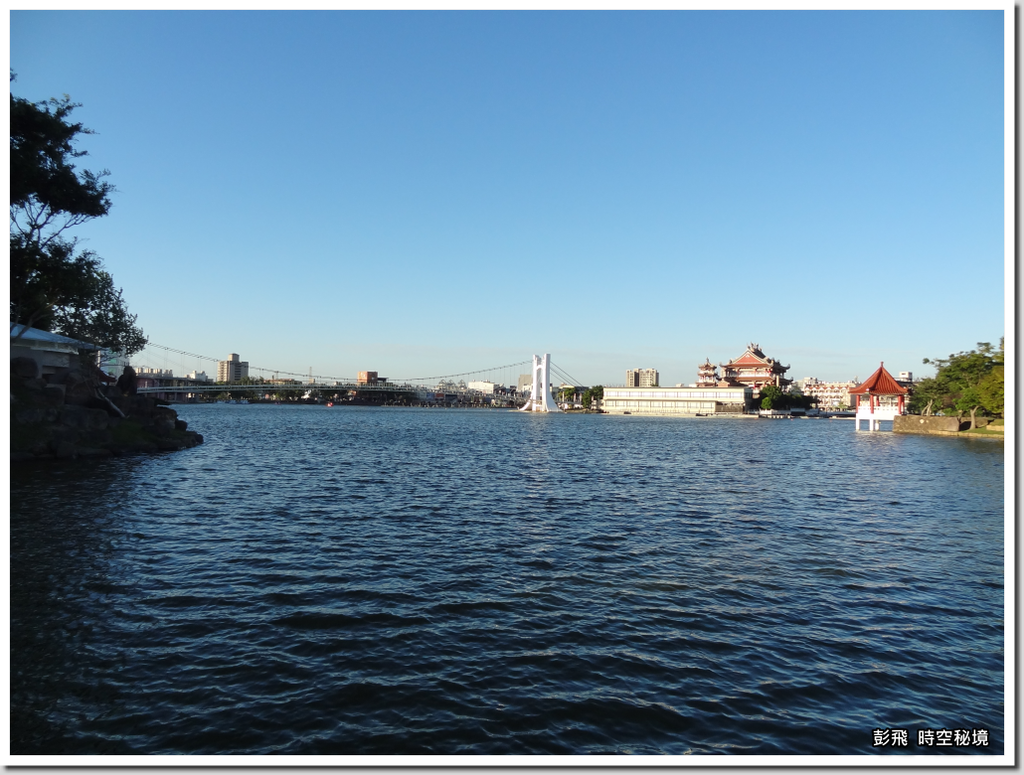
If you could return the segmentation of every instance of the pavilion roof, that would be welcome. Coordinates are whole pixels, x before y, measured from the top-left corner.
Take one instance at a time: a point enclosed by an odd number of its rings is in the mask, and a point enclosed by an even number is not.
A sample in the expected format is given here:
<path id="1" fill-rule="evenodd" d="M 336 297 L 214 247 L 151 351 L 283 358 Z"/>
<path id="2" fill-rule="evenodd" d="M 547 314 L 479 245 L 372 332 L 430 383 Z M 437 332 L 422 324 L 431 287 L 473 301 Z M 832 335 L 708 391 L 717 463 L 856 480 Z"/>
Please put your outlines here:
<path id="1" fill-rule="evenodd" d="M 909 394 L 908 390 L 897 383 L 890 373 L 884 367 L 884 361 L 877 370 L 864 382 L 855 388 L 851 389 L 848 393 L 855 394 L 865 394 L 869 393 L 885 395 L 892 395 Z"/>
<path id="2" fill-rule="evenodd" d="M 100 349 L 97 345 L 43 330 L 25 326 L 21 324 L 10 324 L 10 337 L 12 344 L 23 343 L 27 346 L 34 346 L 38 348 L 45 349 L 49 346 L 59 349 L 88 349 L 95 350 Z M 33 345 L 29 343 L 37 343 Z"/>

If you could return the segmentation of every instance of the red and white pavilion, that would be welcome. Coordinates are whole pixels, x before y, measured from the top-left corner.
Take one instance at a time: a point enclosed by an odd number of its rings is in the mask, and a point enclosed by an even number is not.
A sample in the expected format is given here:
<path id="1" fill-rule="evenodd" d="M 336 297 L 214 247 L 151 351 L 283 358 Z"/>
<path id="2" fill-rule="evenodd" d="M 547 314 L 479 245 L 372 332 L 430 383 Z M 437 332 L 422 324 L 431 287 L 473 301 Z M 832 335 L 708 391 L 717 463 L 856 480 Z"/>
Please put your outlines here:
<path id="1" fill-rule="evenodd" d="M 857 402 L 855 420 L 855 427 L 859 432 L 861 420 L 867 420 L 869 431 L 879 430 L 880 420 L 892 421 L 895 416 L 905 414 L 906 408 L 905 399 L 909 393 L 908 389 L 900 385 L 884 367 L 884 361 L 879 368 L 863 383 L 849 391 L 850 395 L 855 395 Z"/>

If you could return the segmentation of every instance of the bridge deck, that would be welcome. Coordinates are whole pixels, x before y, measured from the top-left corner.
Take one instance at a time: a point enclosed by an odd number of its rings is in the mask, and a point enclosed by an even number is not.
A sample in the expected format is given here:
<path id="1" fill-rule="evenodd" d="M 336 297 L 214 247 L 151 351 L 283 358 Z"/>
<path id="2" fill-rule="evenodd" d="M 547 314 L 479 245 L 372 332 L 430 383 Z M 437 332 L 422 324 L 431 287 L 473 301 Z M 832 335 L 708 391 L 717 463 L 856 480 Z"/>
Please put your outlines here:
<path id="1" fill-rule="evenodd" d="M 210 393 L 233 392 L 270 393 L 289 391 L 308 391 L 313 390 L 333 392 L 350 391 L 377 391 L 408 392 L 420 390 L 435 390 L 429 387 L 408 385 L 369 385 L 353 383 L 339 384 L 309 383 L 289 385 L 271 384 L 186 384 L 172 384 L 142 387 L 137 388 L 138 394 L 170 393 Z"/>

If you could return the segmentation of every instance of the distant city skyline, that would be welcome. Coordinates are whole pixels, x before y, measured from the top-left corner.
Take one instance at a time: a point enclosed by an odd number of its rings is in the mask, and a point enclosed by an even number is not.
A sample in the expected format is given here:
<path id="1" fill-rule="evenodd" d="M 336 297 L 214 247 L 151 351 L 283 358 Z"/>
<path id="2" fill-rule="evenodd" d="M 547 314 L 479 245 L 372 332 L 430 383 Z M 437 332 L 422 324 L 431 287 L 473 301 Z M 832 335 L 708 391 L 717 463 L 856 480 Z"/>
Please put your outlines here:
<path id="1" fill-rule="evenodd" d="M 1012 337 L 1013 215 L 1012 135 L 1013 4 L 975 11 L 360 12 L 10 11 L 11 93 L 35 101 L 67 94 L 82 105 L 73 116 L 95 132 L 82 141 L 81 169 L 108 170 L 117 189 L 110 214 L 73 232 L 103 259 L 146 335 L 156 344 L 223 359 L 234 352 L 256 367 L 351 376 L 369 369 L 396 379 L 474 371 L 551 352 L 553 361 L 584 384 L 621 384 L 626 370 L 642 364 L 659 370 L 662 384 L 693 383 L 705 358 L 724 363 L 755 340 L 796 379 L 847 380 L 878 368 L 929 375 L 921 361 Z M 212 372 L 211 363 L 192 361 L 147 366 Z"/>
<path id="2" fill-rule="evenodd" d="M 164 372 L 177 377 L 203 371 L 202 363 L 217 362 L 216 381 L 225 381 L 233 360 L 238 370 L 234 378 L 249 377 L 257 379 L 296 378 L 300 381 L 346 379 L 356 383 L 363 382 L 367 374 L 375 375 L 380 372 L 363 369 L 354 374 L 327 372 L 312 366 L 301 372 L 275 368 L 266 364 L 253 368 L 250 375 L 248 362 L 237 363 L 239 355 L 233 352 L 226 360 L 203 354 L 175 352 L 154 344 L 132 359 L 137 365 L 136 370 Z M 426 385 L 438 381 L 456 381 L 461 377 L 467 384 L 489 374 L 494 384 L 516 387 L 528 375 L 529 362 L 523 361 L 512 364 L 497 364 L 468 372 L 388 378 L 390 383 L 400 384 L 410 380 Z M 624 380 L 608 380 L 591 384 L 643 387 L 660 382 L 660 373 L 656 368 L 644 369 L 628 369 Z M 859 375 L 839 380 L 824 380 L 812 374 L 797 376 L 790 372 L 789 379 L 796 384 L 806 379 L 814 379 L 824 383 L 859 382 Z M 683 379 L 671 384 L 692 386 L 698 382 L 699 365 L 694 371 L 694 379 Z M 915 374 L 910 368 L 898 371 L 901 375 Z M 712 365 L 716 367 L 725 365 L 726 360 Z M 567 384 L 576 384 L 572 380 L 565 378 Z M 916 371 L 918 379 L 923 374 Z M 190 370 L 188 364 L 196 364 Z M 552 384 L 560 384 L 556 378 Z M 161 364 L 154 367 L 151 363 Z"/>

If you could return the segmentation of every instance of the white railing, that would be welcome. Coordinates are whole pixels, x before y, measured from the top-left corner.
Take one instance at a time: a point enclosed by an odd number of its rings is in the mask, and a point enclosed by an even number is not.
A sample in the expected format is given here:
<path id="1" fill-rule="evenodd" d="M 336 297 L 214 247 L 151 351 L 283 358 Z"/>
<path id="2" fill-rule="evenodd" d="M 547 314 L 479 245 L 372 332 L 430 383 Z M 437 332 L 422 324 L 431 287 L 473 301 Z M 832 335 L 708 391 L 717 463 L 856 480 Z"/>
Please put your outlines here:
<path id="1" fill-rule="evenodd" d="M 891 421 L 895 416 L 899 416 L 903 414 L 898 405 L 891 405 L 875 406 L 873 412 L 868 405 L 862 405 L 857 409 L 856 416 L 858 420 L 865 420 L 869 419 Z"/>

